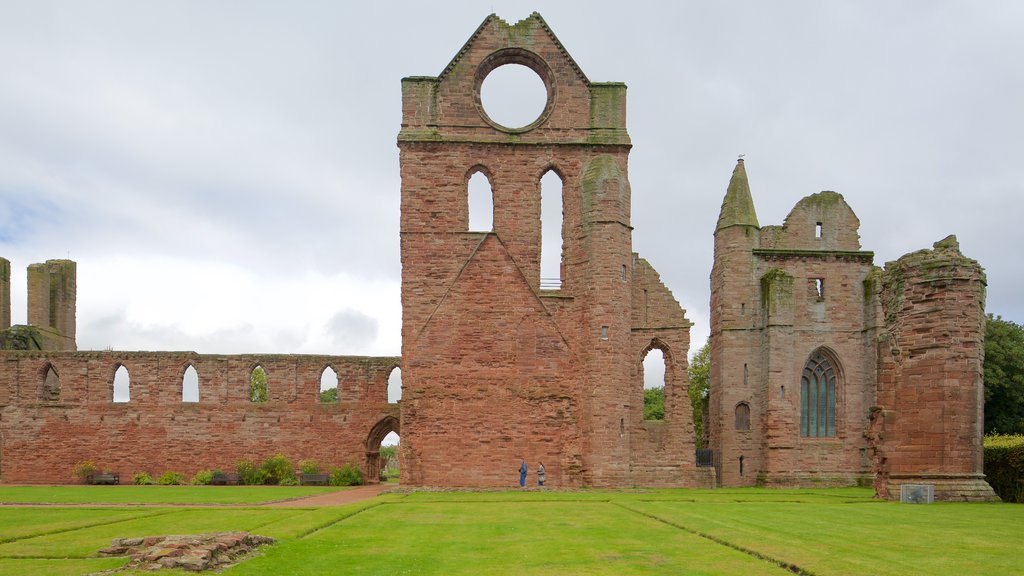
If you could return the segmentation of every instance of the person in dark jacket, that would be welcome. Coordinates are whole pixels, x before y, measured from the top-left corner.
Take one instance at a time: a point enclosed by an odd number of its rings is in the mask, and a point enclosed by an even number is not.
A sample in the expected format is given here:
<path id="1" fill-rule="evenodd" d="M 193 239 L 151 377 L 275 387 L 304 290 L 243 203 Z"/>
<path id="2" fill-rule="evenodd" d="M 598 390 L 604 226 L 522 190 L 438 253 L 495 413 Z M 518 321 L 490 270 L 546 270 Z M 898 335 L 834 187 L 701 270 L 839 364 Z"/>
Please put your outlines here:
<path id="1" fill-rule="evenodd" d="M 519 471 L 520 474 L 519 483 L 521 487 L 525 487 L 526 480 L 528 468 L 525 459 L 522 459 Z"/>

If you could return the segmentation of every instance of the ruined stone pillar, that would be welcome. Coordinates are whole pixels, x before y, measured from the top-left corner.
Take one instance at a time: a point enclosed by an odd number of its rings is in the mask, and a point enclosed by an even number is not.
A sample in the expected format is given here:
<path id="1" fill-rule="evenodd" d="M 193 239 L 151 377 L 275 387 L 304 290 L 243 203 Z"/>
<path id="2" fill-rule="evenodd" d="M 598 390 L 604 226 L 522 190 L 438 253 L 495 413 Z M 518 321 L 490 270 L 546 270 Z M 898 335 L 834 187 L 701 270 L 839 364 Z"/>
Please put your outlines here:
<path id="1" fill-rule="evenodd" d="M 44 263 L 31 264 L 28 268 L 28 324 L 40 329 L 47 341 L 46 349 L 55 350 L 76 350 L 76 299 L 77 295 L 76 280 L 77 267 L 75 262 L 70 260 L 49 260 Z"/>
<path id="2" fill-rule="evenodd" d="M 0 258 L 0 330 L 5 330 L 11 326 L 10 273 L 10 263 L 8 259 Z"/>
<path id="3" fill-rule="evenodd" d="M 887 264 L 882 279 L 881 298 L 886 329 L 879 343 L 877 406 L 872 410 L 871 435 L 875 437 L 876 469 L 886 484 L 879 495 L 898 499 L 901 484 L 934 484 L 936 500 L 997 500 L 983 473 L 983 380 L 985 275 L 979 263 L 962 255 L 954 235 L 934 244 L 934 249 L 915 252 Z"/>

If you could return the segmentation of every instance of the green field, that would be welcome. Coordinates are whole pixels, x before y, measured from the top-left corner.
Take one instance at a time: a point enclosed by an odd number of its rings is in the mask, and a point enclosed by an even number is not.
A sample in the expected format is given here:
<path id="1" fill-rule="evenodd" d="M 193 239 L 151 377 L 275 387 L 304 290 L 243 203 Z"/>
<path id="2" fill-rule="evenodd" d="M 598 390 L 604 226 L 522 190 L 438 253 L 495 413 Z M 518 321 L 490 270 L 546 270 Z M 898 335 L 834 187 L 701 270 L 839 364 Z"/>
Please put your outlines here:
<path id="1" fill-rule="evenodd" d="M 310 486 L 169 486 L 150 485 L 142 486 L 130 485 L 108 486 L 0 486 L 0 503 L 105 504 L 256 504 L 316 495 L 350 488 Z"/>
<path id="2" fill-rule="evenodd" d="M 95 558 L 95 551 L 117 537 L 243 529 L 280 540 L 253 558 L 223 572 L 228 575 L 281 574 L 695 574 L 930 575 L 1024 574 L 1024 506 L 1004 504 L 953 504 L 905 505 L 872 500 L 868 490 L 732 490 L 667 490 L 624 492 L 479 492 L 391 494 L 345 506 L 312 508 L 229 507 L 225 508 L 151 507 L 0 507 L 0 574 L 85 574 L 122 566 L 126 560 Z M 72 488 L 49 488 L 57 499 L 83 501 L 62 493 Z"/>

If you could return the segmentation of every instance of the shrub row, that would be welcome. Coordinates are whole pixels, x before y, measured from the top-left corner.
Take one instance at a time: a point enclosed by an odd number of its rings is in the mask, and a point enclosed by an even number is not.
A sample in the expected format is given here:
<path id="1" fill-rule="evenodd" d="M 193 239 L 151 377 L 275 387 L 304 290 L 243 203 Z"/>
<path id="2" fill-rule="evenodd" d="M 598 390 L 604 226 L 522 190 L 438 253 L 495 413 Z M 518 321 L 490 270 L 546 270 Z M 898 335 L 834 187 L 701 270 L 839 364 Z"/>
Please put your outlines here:
<path id="1" fill-rule="evenodd" d="M 985 437 L 984 446 L 984 470 L 989 484 L 1004 502 L 1024 502 L 1024 435 L 1011 435 L 993 434 Z"/>
<path id="2" fill-rule="evenodd" d="M 299 480 L 291 460 L 282 454 L 277 454 L 266 459 L 261 465 L 251 460 L 244 459 L 236 462 L 236 471 L 239 484 L 252 485 L 299 485 Z M 210 485 L 215 475 L 223 474 L 218 470 L 200 470 L 188 482 L 182 473 L 170 471 L 164 473 L 155 479 L 147 472 L 137 472 L 132 475 L 132 483 L 139 485 L 159 484 L 164 485 Z M 330 468 L 330 484 L 336 486 L 362 485 L 363 477 L 360 469 L 355 463 L 348 463 L 339 468 Z M 73 470 L 74 474 L 85 481 L 99 470 L 93 461 L 86 460 L 78 463 Z M 321 470 L 320 464 L 314 460 L 303 460 L 299 462 L 301 474 L 319 474 Z"/>

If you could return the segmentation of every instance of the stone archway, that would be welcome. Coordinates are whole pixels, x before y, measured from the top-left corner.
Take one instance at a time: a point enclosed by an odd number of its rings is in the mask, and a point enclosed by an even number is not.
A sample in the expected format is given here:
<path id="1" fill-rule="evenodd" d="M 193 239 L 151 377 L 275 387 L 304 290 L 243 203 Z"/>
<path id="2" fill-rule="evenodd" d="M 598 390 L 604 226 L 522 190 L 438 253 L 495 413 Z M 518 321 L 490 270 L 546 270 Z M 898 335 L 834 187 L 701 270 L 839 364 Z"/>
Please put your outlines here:
<path id="1" fill-rule="evenodd" d="M 389 415 L 378 421 L 370 430 L 366 440 L 365 447 L 366 458 L 364 467 L 365 475 L 365 482 L 368 484 L 376 484 L 380 482 L 381 465 L 380 456 L 380 447 L 381 443 L 388 434 L 392 432 L 400 435 L 400 423 L 397 417 Z"/>

